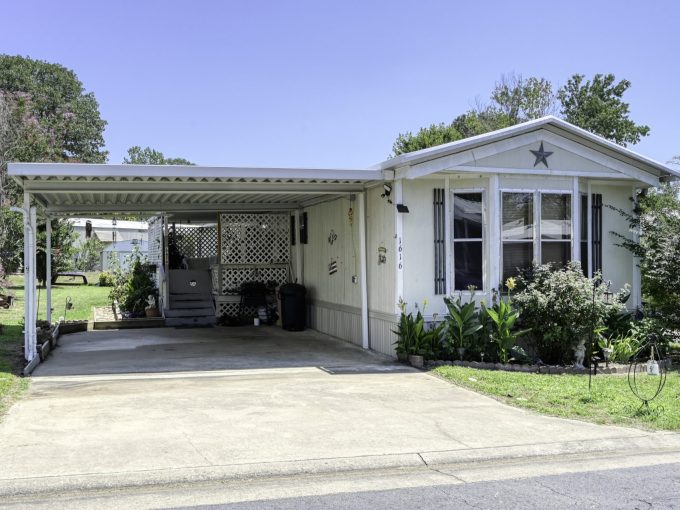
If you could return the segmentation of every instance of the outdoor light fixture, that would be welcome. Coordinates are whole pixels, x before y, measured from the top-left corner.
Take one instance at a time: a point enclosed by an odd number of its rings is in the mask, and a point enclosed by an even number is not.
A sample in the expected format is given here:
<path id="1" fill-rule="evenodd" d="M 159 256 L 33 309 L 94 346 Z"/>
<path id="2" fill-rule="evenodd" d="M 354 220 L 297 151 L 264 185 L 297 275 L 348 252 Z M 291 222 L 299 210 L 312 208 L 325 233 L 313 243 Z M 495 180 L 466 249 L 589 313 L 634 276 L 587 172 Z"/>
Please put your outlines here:
<path id="1" fill-rule="evenodd" d="M 409 209 L 406 205 L 402 204 L 397 204 L 396 207 L 398 212 L 401 213 L 409 213 Z"/>
<path id="2" fill-rule="evenodd" d="M 383 193 L 381 194 L 381 198 L 386 198 L 388 203 L 392 204 L 390 197 L 392 191 L 392 187 L 389 183 L 384 183 L 383 186 Z"/>

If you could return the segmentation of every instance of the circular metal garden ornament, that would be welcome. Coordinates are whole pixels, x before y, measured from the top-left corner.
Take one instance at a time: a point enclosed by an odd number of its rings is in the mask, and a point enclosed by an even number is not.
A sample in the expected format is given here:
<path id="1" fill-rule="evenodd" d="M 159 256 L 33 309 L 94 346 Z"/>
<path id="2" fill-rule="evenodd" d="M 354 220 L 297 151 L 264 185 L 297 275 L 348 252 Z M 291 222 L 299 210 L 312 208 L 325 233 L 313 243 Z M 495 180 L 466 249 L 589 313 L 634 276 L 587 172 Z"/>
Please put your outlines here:
<path id="1" fill-rule="evenodd" d="M 642 346 L 633 357 L 629 365 L 628 376 L 628 383 L 630 388 L 634 395 L 642 401 L 641 408 L 649 409 L 649 403 L 656 399 L 662 391 L 666 383 L 667 371 L 667 359 L 658 344 L 656 336 L 650 336 L 649 341 Z"/>

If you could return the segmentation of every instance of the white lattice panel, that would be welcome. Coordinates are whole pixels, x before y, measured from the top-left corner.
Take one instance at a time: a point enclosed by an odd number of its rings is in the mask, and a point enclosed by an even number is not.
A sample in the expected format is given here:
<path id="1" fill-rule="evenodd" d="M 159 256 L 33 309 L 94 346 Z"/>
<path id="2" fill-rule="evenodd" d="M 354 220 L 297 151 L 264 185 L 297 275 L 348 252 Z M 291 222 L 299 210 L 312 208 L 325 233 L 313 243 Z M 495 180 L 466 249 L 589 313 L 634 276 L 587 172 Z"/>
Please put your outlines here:
<path id="1" fill-rule="evenodd" d="M 150 264 L 154 264 L 160 267 L 162 260 L 162 239 L 163 223 L 161 217 L 156 217 L 149 220 L 147 233 L 148 249 L 147 257 Z"/>
<path id="2" fill-rule="evenodd" d="M 289 274 L 288 267 L 260 267 L 256 268 L 250 267 L 226 267 L 222 266 L 221 289 L 221 293 L 225 295 L 238 295 L 242 284 L 249 281 L 255 281 L 266 282 L 273 281 L 280 285 L 289 281 Z"/>
<path id="3" fill-rule="evenodd" d="M 290 221 L 288 213 L 222 213 L 220 217 L 221 235 L 221 262 L 225 264 L 259 264 L 288 263 L 290 259 Z"/>
<path id="4" fill-rule="evenodd" d="M 192 258 L 215 257 L 217 254 L 218 241 L 217 226 L 203 226 L 197 227 L 181 226 L 175 228 L 176 242 L 179 252 L 187 258 Z"/>
<path id="5" fill-rule="evenodd" d="M 239 316 L 240 312 L 240 302 L 219 302 L 217 308 L 216 313 L 217 317 L 225 315 L 233 317 Z"/>
<path id="6" fill-rule="evenodd" d="M 244 317 L 253 317 L 257 315 L 257 310 L 253 307 L 245 307 L 241 311 L 240 299 L 227 299 L 223 298 L 217 301 L 216 316 L 220 317 L 224 315 L 235 317 L 243 316 Z"/>

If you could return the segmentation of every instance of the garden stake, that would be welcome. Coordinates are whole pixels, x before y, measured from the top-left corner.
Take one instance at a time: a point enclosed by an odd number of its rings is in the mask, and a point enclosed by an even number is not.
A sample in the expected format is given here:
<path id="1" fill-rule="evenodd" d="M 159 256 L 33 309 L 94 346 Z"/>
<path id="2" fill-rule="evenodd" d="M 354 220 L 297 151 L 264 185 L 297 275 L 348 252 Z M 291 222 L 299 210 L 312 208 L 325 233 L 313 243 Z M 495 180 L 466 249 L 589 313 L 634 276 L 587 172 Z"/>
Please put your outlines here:
<path id="1" fill-rule="evenodd" d="M 72 299 L 70 296 L 67 296 L 65 303 L 64 312 L 64 321 L 66 321 L 66 314 L 67 310 L 71 310 L 73 306 Z"/>

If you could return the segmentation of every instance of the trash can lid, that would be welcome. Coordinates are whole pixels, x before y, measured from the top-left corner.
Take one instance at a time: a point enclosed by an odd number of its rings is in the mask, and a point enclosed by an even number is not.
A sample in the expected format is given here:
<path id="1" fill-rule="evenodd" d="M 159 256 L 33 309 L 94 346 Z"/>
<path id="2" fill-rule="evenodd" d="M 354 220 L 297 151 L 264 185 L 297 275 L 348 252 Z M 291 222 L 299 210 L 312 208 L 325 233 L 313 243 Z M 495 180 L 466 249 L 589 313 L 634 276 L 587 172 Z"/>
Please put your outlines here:
<path id="1" fill-rule="evenodd" d="M 306 289 L 303 285 L 295 283 L 287 283 L 280 286 L 279 292 L 281 295 L 292 296 L 304 296 L 306 293 Z"/>

